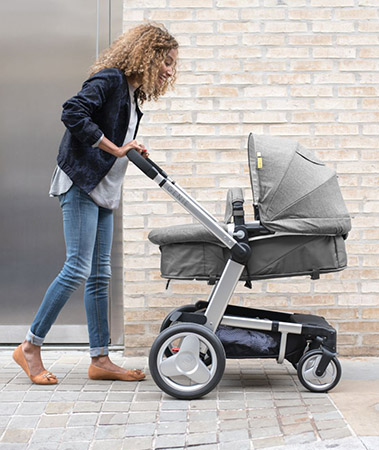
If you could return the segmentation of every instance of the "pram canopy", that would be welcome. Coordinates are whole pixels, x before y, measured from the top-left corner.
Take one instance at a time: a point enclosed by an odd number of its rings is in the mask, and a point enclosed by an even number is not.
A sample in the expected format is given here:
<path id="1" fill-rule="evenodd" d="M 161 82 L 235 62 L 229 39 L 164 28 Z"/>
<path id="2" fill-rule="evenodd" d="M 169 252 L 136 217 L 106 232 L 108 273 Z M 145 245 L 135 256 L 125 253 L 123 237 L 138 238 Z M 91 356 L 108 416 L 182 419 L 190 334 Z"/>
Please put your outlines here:
<path id="1" fill-rule="evenodd" d="M 279 232 L 324 235 L 345 235 L 351 230 L 351 221 L 339 188 L 336 172 L 315 157 L 312 151 L 304 148 L 298 142 L 276 137 L 250 134 L 248 141 L 248 156 L 254 203 L 258 206 L 260 222 L 270 231 Z"/>

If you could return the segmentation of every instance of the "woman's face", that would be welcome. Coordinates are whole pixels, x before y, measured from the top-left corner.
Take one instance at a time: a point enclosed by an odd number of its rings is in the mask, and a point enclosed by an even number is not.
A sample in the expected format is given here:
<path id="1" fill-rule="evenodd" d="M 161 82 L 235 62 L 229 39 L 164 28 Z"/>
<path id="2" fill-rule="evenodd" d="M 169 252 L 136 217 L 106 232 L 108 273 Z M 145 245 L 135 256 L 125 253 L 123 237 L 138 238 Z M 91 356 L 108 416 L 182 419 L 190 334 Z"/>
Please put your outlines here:
<path id="1" fill-rule="evenodd" d="M 178 55 L 178 50 L 176 49 L 171 49 L 161 64 L 158 74 L 157 85 L 161 86 L 173 75 L 177 57 Z"/>

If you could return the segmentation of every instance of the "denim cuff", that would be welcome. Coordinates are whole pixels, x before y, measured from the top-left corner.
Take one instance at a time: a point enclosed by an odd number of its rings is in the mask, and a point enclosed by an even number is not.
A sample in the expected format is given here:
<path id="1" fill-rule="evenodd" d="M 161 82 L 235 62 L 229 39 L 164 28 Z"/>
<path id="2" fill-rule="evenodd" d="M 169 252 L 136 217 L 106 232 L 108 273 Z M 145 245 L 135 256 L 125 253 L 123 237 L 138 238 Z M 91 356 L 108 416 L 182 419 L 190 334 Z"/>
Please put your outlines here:
<path id="1" fill-rule="evenodd" d="M 44 338 L 41 338 L 33 334 L 29 328 L 29 330 L 26 336 L 26 340 L 32 344 L 38 346 L 42 346 L 44 341 Z"/>
<path id="2" fill-rule="evenodd" d="M 109 353 L 108 347 L 93 347 L 95 348 L 90 348 L 90 357 L 107 356 Z"/>

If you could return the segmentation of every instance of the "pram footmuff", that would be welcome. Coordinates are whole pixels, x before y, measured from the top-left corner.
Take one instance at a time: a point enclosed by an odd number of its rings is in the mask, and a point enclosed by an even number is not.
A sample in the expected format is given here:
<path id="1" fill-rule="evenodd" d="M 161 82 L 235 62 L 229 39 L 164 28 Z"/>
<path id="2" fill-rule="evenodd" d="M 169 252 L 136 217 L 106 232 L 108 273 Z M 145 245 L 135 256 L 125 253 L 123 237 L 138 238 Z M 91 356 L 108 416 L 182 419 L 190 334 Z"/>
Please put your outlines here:
<path id="1" fill-rule="evenodd" d="M 188 399 L 201 397 L 216 387 L 223 375 L 226 358 L 275 358 L 280 364 L 286 359 L 296 367 L 300 381 L 308 390 L 325 393 L 337 384 L 341 375 L 341 368 L 336 356 L 336 332 L 323 317 L 305 314 L 296 314 L 239 307 L 228 304 L 239 280 L 245 281 L 250 288 L 253 280 L 308 275 L 317 280 L 321 274 L 343 270 L 347 265 L 345 240 L 351 228 L 351 221 L 341 194 L 335 171 L 316 158 L 312 152 L 291 140 L 250 134 L 248 142 L 248 160 L 253 193 L 254 221 L 245 221 L 242 189 L 229 190 L 224 224 L 220 223 L 190 196 L 158 166 L 150 160 L 145 160 L 134 150 L 127 155 L 133 162 L 201 223 L 169 227 L 151 231 L 149 235 L 151 242 L 160 246 L 162 276 L 168 279 L 205 280 L 214 286 L 207 301 L 200 301 L 193 305 L 184 305 L 171 312 L 162 323 L 161 330 L 150 351 L 149 366 L 153 379 L 162 390 L 174 397 Z"/>

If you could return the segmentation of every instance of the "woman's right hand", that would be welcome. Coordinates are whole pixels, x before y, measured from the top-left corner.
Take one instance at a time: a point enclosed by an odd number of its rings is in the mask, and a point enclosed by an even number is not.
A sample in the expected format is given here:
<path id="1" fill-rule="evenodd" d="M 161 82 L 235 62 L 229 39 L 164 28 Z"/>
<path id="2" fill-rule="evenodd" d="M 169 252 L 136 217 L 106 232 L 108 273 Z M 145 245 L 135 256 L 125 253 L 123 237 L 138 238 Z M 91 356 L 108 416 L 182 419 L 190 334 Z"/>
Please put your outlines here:
<path id="1" fill-rule="evenodd" d="M 144 155 L 147 151 L 144 145 L 138 143 L 137 140 L 132 140 L 126 144 L 121 147 L 118 148 L 117 157 L 122 157 L 126 156 L 128 152 L 132 149 L 133 149 L 137 150 L 140 154 Z"/>
<path id="2" fill-rule="evenodd" d="M 125 157 L 131 149 L 136 149 L 142 156 L 147 157 L 148 155 L 146 148 L 141 144 L 140 144 L 135 140 L 133 140 L 124 145 L 120 147 L 117 146 L 104 136 L 98 145 L 98 147 L 102 150 L 107 152 L 118 158 Z"/>

